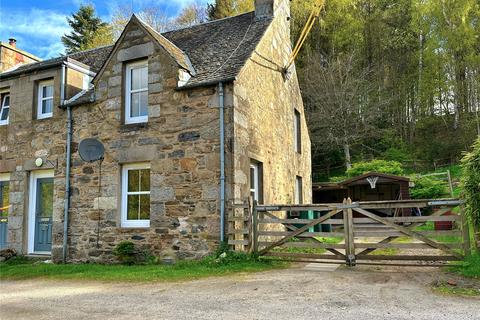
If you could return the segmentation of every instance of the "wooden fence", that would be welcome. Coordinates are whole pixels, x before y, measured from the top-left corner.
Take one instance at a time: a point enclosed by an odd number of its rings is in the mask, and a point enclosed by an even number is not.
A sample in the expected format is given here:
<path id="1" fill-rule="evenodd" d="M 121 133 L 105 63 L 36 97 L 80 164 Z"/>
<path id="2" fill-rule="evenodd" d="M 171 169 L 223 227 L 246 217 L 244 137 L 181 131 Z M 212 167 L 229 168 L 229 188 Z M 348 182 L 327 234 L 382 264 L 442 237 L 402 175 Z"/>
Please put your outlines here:
<path id="1" fill-rule="evenodd" d="M 275 258 L 309 262 L 328 262 L 345 263 L 351 266 L 358 264 L 381 264 L 410 265 L 433 265 L 440 261 L 460 260 L 472 251 L 468 225 L 462 211 L 462 201 L 455 199 L 427 200 L 407 200 L 360 202 L 353 203 L 346 198 L 343 203 L 329 204 L 283 205 L 258 205 L 249 201 L 231 206 L 229 218 L 228 243 L 236 250 L 244 251 Z M 383 216 L 382 212 L 393 212 L 402 213 L 409 212 L 408 208 L 413 212 L 422 212 L 429 215 L 395 216 Z M 437 230 L 439 226 L 446 230 Z"/>

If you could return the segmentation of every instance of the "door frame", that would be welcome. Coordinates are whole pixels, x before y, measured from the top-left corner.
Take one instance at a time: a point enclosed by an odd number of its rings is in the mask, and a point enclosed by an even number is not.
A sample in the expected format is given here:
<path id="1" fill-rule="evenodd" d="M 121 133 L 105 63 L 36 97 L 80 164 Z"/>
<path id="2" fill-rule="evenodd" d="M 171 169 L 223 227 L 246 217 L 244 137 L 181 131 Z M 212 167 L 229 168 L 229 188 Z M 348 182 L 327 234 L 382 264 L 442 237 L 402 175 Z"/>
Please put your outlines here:
<path id="1" fill-rule="evenodd" d="M 37 200 L 36 202 L 37 190 L 37 179 L 42 178 L 54 178 L 54 170 L 36 170 L 30 172 L 29 186 L 28 225 L 28 254 L 46 254 L 50 255 L 52 251 L 35 251 L 34 248 L 35 236 L 36 210 Z"/>

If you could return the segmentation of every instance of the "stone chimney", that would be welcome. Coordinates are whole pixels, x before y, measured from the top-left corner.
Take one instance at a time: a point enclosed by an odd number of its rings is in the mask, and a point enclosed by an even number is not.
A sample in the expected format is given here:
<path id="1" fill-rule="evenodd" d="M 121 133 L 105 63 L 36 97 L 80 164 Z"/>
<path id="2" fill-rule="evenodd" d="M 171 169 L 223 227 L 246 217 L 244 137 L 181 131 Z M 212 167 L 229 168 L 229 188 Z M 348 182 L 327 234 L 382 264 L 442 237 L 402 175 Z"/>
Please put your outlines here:
<path id="1" fill-rule="evenodd" d="M 10 38 L 8 39 L 9 43 L 10 46 L 15 48 L 16 46 L 17 39 L 16 41 L 16 39 L 12 37 L 13 38 Z"/>
<path id="2" fill-rule="evenodd" d="M 254 0 L 255 13 L 255 17 L 258 19 L 271 18 L 275 16 L 280 16 L 285 15 L 289 19 L 290 9 L 290 0 Z"/>

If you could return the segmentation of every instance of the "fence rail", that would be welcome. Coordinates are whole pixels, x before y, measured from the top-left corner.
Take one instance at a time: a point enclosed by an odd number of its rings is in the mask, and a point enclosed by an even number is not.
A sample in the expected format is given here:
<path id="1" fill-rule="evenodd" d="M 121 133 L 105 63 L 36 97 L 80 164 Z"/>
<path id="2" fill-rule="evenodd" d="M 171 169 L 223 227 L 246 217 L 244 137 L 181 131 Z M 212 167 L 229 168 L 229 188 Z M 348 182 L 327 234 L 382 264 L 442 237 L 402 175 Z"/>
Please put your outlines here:
<path id="1" fill-rule="evenodd" d="M 471 252 L 469 228 L 463 213 L 462 203 L 459 199 L 407 200 L 359 202 L 352 203 L 350 199 L 345 199 L 343 203 L 291 205 L 278 204 L 258 205 L 250 200 L 230 206 L 228 242 L 234 249 L 280 259 L 317 262 L 334 261 L 354 265 L 358 262 L 367 261 L 448 261 L 462 259 Z M 430 210 L 431 214 L 423 216 L 382 216 L 382 209 L 410 208 Z M 437 230 L 433 225 L 447 230 Z"/>

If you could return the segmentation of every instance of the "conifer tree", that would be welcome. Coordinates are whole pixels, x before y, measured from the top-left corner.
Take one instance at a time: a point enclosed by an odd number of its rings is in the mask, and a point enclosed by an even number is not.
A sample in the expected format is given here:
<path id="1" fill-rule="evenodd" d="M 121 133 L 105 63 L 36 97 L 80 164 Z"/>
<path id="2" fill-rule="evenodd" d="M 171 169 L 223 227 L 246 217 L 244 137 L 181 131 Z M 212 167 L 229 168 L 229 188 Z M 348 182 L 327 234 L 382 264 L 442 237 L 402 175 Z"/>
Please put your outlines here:
<path id="1" fill-rule="evenodd" d="M 97 35 L 98 30 L 106 27 L 108 25 L 100 19 L 96 14 L 93 6 L 89 4 L 80 6 L 79 10 L 70 17 L 67 18 L 68 23 L 72 29 L 71 33 L 63 35 L 61 40 L 65 47 L 68 54 L 83 50 L 89 46 Z"/>

